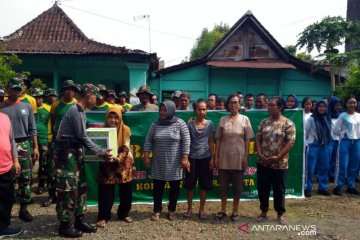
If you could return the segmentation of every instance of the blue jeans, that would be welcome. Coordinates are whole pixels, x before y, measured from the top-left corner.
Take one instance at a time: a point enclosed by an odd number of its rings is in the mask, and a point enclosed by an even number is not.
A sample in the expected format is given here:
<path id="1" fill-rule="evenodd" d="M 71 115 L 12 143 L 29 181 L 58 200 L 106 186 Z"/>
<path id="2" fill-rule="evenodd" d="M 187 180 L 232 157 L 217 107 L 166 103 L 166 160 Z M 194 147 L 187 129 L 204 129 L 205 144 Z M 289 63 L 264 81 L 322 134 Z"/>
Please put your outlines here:
<path id="1" fill-rule="evenodd" d="M 339 141 L 337 140 L 332 140 L 330 144 L 331 146 L 331 155 L 329 167 L 328 177 L 336 178 L 335 177 L 336 163 L 338 155 L 338 145 Z"/>
<path id="2" fill-rule="evenodd" d="M 331 153 L 331 148 L 330 143 L 329 145 L 321 146 L 310 146 L 309 149 L 307 162 L 308 166 L 307 165 L 306 185 L 305 192 L 309 192 L 312 190 L 313 182 L 313 176 L 316 168 L 317 170 L 317 174 L 319 183 L 318 190 L 319 191 L 324 190 L 328 188 L 328 175 L 329 165 Z"/>
<path id="3" fill-rule="evenodd" d="M 340 141 L 339 158 L 339 168 L 338 173 L 336 179 L 336 187 L 341 189 L 345 181 L 347 174 L 347 185 L 348 189 L 355 188 L 355 179 L 358 173 L 360 158 L 360 139 L 352 140 L 348 139 L 344 139 Z"/>

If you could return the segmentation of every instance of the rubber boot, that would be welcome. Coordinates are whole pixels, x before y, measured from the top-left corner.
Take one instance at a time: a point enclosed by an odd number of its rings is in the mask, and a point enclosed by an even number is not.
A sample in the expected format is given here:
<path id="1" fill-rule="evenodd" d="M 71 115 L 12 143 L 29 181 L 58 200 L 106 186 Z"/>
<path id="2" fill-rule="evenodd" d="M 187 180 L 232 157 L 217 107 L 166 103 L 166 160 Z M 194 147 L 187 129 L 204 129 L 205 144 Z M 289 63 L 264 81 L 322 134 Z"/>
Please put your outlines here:
<path id="1" fill-rule="evenodd" d="M 86 233 L 95 233 L 97 230 L 98 229 L 94 226 L 89 225 L 89 224 L 84 222 L 84 215 L 79 215 L 81 216 L 76 216 L 74 227 L 78 230 L 79 230 Z"/>
<path id="2" fill-rule="evenodd" d="M 48 192 L 49 192 L 49 196 L 47 200 L 42 204 L 42 207 L 47 207 L 51 205 L 52 204 L 56 203 L 56 190 L 54 189 L 49 189 Z"/>
<path id="3" fill-rule="evenodd" d="M 38 195 L 40 195 L 44 193 L 44 189 L 45 181 L 43 180 L 39 180 L 37 191 L 35 193 Z"/>
<path id="4" fill-rule="evenodd" d="M 28 212 L 27 208 L 27 204 L 25 203 L 21 203 L 20 205 L 19 218 L 25 222 L 31 222 L 33 220 L 33 216 Z"/>
<path id="5" fill-rule="evenodd" d="M 61 237 L 70 238 L 78 238 L 83 236 L 82 232 L 78 230 L 75 229 L 71 226 L 69 221 L 61 221 L 60 224 L 58 232 Z"/>

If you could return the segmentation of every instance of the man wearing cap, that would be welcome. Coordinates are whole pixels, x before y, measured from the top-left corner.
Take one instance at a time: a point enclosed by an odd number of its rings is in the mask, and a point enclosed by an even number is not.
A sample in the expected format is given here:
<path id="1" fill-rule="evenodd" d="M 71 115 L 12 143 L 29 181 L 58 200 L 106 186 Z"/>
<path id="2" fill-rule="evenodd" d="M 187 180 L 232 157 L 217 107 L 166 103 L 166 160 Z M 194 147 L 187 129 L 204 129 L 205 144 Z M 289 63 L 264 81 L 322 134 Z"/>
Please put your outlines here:
<path id="1" fill-rule="evenodd" d="M 50 114 L 50 119 L 52 131 L 53 139 L 54 140 L 58 131 L 61 121 L 63 117 L 70 107 L 76 103 L 75 95 L 76 91 L 76 86 L 73 80 L 66 80 L 63 82 L 63 86 L 61 90 L 62 96 L 60 100 L 55 102 L 51 107 Z M 54 168 L 53 153 L 54 143 L 53 140 L 48 152 L 47 165 L 49 170 L 48 175 L 48 192 L 49 196 L 47 200 L 42 204 L 43 207 L 47 207 L 56 202 L 55 176 Z"/>
<path id="2" fill-rule="evenodd" d="M 180 97 L 182 93 L 181 91 L 177 90 L 176 91 L 175 90 L 171 96 L 171 100 L 175 103 L 176 107 L 176 109 L 179 109 L 180 107 L 181 101 Z"/>
<path id="3" fill-rule="evenodd" d="M 31 84 L 30 80 L 26 77 L 22 77 L 18 79 L 23 82 L 23 87 L 22 92 L 19 98 L 20 101 L 25 103 L 29 103 L 32 107 L 34 114 L 36 114 L 37 110 L 36 102 L 34 98 L 26 93 L 26 90 L 31 88 Z"/>
<path id="4" fill-rule="evenodd" d="M 79 93 L 79 101 L 75 104 L 71 106 L 62 119 L 56 139 L 54 155 L 56 166 L 56 180 L 57 202 L 56 209 L 57 217 L 60 222 L 59 235 L 63 237 L 81 237 L 83 232 L 89 233 L 96 232 L 96 228 L 84 222 L 84 214 L 86 210 L 86 201 L 87 187 L 84 175 L 83 148 L 84 146 L 96 155 L 101 156 L 106 160 L 110 160 L 112 156 L 109 149 L 102 149 L 89 138 L 86 133 L 86 118 L 85 109 L 90 109 L 96 104 L 96 97 L 99 93 L 97 87 L 91 84 L 83 84 Z M 74 226 L 70 223 L 75 214 L 75 221 Z"/>
<path id="5" fill-rule="evenodd" d="M 134 105 L 131 110 L 132 111 L 158 111 L 159 109 L 157 105 L 151 104 L 151 99 L 154 94 L 151 92 L 149 87 L 145 85 L 139 88 L 139 90 L 136 94 L 140 101 L 140 104 Z"/>
<path id="6" fill-rule="evenodd" d="M 127 100 L 127 95 L 125 91 L 120 91 L 122 92 L 118 93 L 119 99 L 119 105 L 123 108 L 123 112 L 126 112 L 131 110 L 133 106 L 131 105 L 133 104 L 128 103 Z"/>
<path id="7" fill-rule="evenodd" d="M 98 85 L 99 91 L 99 93 L 96 100 L 96 106 L 95 104 L 91 110 L 92 111 L 105 111 L 109 109 L 109 108 L 113 106 L 113 105 L 105 101 L 108 98 L 109 94 L 107 90 L 105 85 L 100 84 Z"/>
<path id="8" fill-rule="evenodd" d="M 28 223 L 34 219 L 27 209 L 27 205 L 32 202 L 31 191 L 32 172 L 31 149 L 36 162 L 38 160 L 39 156 L 36 125 L 33 111 L 30 104 L 21 102 L 19 98 L 22 92 L 23 86 L 23 82 L 17 78 L 13 78 L 8 81 L 7 88 L 8 98 L 4 103 L 1 109 L 1 111 L 9 116 L 13 129 L 14 136 L 18 153 L 18 157 L 21 168 L 21 171 L 18 180 L 18 193 L 20 200 L 20 207 L 19 218 Z"/>
<path id="9" fill-rule="evenodd" d="M 38 182 L 38 188 L 35 194 L 42 194 L 44 191 L 44 186 L 46 181 L 48 177 L 48 171 L 51 170 L 46 167 L 47 159 L 48 146 L 49 138 L 48 131 L 50 127 L 50 106 L 44 103 L 43 102 L 43 98 L 44 92 L 40 89 L 34 89 L 32 95 L 35 99 L 37 104 L 37 113 L 35 118 L 37 131 L 37 135 L 39 151 L 39 159 Z"/>
<path id="10" fill-rule="evenodd" d="M 109 95 L 108 96 L 105 100 L 109 103 L 114 105 L 118 105 L 116 103 L 117 98 L 116 94 L 114 90 L 108 90 Z"/>
<path id="11" fill-rule="evenodd" d="M 51 106 L 57 99 L 58 96 L 56 92 L 53 88 L 48 88 L 44 93 L 44 101 L 47 105 Z"/>

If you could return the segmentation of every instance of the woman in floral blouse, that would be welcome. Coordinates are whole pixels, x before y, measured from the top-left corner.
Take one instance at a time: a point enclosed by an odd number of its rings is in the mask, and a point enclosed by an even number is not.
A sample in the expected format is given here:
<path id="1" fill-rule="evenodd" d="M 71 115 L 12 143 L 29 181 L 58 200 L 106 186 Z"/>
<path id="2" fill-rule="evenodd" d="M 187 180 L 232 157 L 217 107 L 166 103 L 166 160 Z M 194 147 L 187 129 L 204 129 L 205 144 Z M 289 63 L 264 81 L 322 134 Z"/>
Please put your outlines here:
<path id="1" fill-rule="evenodd" d="M 286 225 L 287 223 L 283 216 L 285 212 L 285 182 L 287 175 L 289 152 L 295 140 L 295 127 L 292 121 L 283 116 L 282 113 L 285 107 L 285 101 L 280 97 L 274 97 L 268 104 L 268 112 L 270 117 L 265 119 L 260 123 L 256 138 L 256 148 L 258 156 L 257 169 L 257 184 L 261 213 L 256 220 L 261 221 L 268 219 L 267 214 L 269 206 L 269 199 L 271 187 L 273 190 L 274 206 L 280 224 Z"/>
<path id="2" fill-rule="evenodd" d="M 103 229 L 106 225 L 106 222 L 111 219 L 111 211 L 115 196 L 115 184 L 118 184 L 119 189 L 120 203 L 117 212 L 118 219 L 130 223 L 134 220 L 128 215 L 131 208 L 132 198 L 132 182 L 135 172 L 134 161 L 130 149 L 130 137 L 131 133 L 130 128 L 123 123 L 122 118 L 121 109 L 117 107 L 110 107 L 106 113 L 106 122 L 105 127 L 117 127 L 118 147 L 118 156 L 109 162 L 101 162 L 99 165 L 99 170 L 97 175 L 98 187 L 98 209 L 99 209 L 97 226 Z"/>

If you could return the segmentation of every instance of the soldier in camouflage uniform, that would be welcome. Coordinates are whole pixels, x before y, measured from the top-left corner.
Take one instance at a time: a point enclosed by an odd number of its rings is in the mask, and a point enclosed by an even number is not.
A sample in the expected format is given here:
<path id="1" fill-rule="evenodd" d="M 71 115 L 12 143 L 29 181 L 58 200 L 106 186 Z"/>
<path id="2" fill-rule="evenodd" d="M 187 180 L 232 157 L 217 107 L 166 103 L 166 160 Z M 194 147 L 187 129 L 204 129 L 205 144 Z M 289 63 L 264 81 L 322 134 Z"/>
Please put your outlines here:
<path id="1" fill-rule="evenodd" d="M 44 186 L 48 176 L 48 169 L 46 164 L 47 162 L 47 157 L 49 138 L 48 134 L 50 126 L 50 106 L 44 103 L 43 102 L 43 91 L 40 89 L 34 89 L 31 95 L 35 98 L 37 106 L 37 113 L 35 117 L 36 123 L 37 132 L 37 136 L 39 148 L 39 155 L 40 153 L 39 159 L 38 182 L 38 188 L 35 194 L 42 194 L 44 191 Z"/>
<path id="2" fill-rule="evenodd" d="M 83 149 L 83 145 L 95 154 L 101 156 L 105 159 L 111 159 L 110 150 L 102 149 L 94 143 L 91 140 L 86 134 L 86 115 L 84 109 L 90 109 L 95 105 L 98 92 L 98 88 L 91 84 L 84 84 L 79 93 L 79 100 L 76 105 L 71 106 L 65 114 L 60 124 L 58 133 L 56 137 L 54 157 L 56 168 L 55 177 L 57 196 L 57 202 L 56 207 L 57 217 L 60 222 L 59 235 L 63 237 L 81 237 L 83 232 L 91 233 L 96 232 L 96 228 L 84 222 L 84 214 L 86 210 L 86 201 L 87 187 L 84 174 Z M 75 214 L 75 219 L 74 228 L 70 223 Z"/>
<path id="3" fill-rule="evenodd" d="M 18 180 L 19 190 L 18 194 L 20 198 L 20 207 L 19 218 L 24 221 L 29 222 L 33 220 L 33 218 L 27 209 L 27 205 L 32 202 L 31 193 L 32 170 L 31 149 L 34 156 L 35 161 L 37 161 L 39 157 L 37 138 L 37 133 L 34 115 L 30 104 L 21 102 L 19 98 L 23 87 L 23 83 L 20 79 L 14 78 L 9 80 L 7 86 L 8 98 L 3 105 L 1 111 L 9 116 L 13 128 L 16 145 L 18 152 L 18 157 L 21 168 L 21 172 Z"/>
<path id="4" fill-rule="evenodd" d="M 60 125 L 61 120 L 70 107 L 76 103 L 75 95 L 77 91 L 76 85 L 73 80 L 66 80 L 63 82 L 63 86 L 61 90 L 62 94 L 62 98 L 60 100 L 56 101 L 51 105 L 50 116 L 52 138 L 55 139 Z M 54 140 L 49 145 L 48 155 L 47 160 L 48 177 L 47 182 L 48 180 L 48 190 L 49 196 L 47 200 L 42 204 L 43 207 L 47 207 L 56 202 L 55 176 L 54 150 L 55 146 L 54 145 Z"/>

